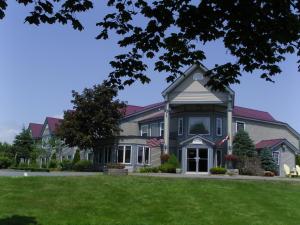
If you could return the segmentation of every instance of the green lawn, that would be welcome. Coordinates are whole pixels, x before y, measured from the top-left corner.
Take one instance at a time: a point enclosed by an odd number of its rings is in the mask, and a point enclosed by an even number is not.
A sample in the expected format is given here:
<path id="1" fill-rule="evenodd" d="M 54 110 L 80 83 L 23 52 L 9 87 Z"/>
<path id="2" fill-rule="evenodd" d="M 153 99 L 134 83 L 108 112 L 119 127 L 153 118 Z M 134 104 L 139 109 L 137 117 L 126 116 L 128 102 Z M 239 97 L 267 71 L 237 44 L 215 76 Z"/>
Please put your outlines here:
<path id="1" fill-rule="evenodd" d="M 36 224 L 45 225 L 68 224 L 72 225 L 107 224 L 147 224 L 151 225 L 158 224 L 168 224 L 172 225 L 183 224 L 189 225 L 196 224 L 231 224 L 240 224 L 244 225 L 253 224 L 280 224 L 285 225 L 300 224 L 300 184 L 284 182 L 242 181 L 197 180 L 185 179 L 172 179 L 128 176 L 124 177 L 99 176 L 92 177 L 44 177 L 0 178 L 0 225 L 7 225 L 14 224 L 23 225 Z"/>

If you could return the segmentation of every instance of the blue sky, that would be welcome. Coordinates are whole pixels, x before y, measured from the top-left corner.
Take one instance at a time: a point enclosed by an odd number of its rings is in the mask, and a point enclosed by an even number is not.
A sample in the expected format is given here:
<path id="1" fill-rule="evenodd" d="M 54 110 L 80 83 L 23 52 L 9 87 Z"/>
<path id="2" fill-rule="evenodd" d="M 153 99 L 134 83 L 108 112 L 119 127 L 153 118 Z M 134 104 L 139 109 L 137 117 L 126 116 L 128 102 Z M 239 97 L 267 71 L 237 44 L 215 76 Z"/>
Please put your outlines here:
<path id="1" fill-rule="evenodd" d="M 46 116 L 61 116 L 65 109 L 71 108 L 71 90 L 81 91 L 85 87 L 89 87 L 102 81 L 111 70 L 109 63 L 113 56 L 120 53 L 114 37 L 107 41 L 98 41 L 93 38 L 98 34 L 98 28 L 94 25 L 104 15 L 104 9 L 102 5 L 95 8 L 92 13 L 80 16 L 87 28 L 82 32 L 74 31 L 70 26 L 51 25 L 42 25 L 38 27 L 24 24 L 24 19 L 29 10 L 11 1 L 7 11 L 7 16 L 0 24 L 0 102 L 1 106 L 0 115 L 0 141 L 11 142 L 14 136 L 23 126 L 27 126 L 29 122 L 43 123 Z M 300 76 L 297 70 L 296 56 L 292 55 L 281 65 L 283 72 L 275 78 L 275 84 L 266 82 L 254 74 L 244 74 L 241 80 L 241 84 L 232 86 L 236 94 L 236 105 L 258 109 L 270 112 L 278 120 L 287 122 L 299 132 L 300 128 L 300 92 L 299 88 Z M 162 100 L 161 91 L 168 85 L 164 80 L 166 74 L 161 74 L 150 70 L 151 84 L 147 85 L 136 84 L 121 92 L 119 98 L 126 101 L 130 104 L 141 105 L 146 105 Z M 223 46 L 222 42 L 215 42 L 204 47 L 207 57 L 204 65 L 209 68 L 213 67 L 216 63 L 223 63 L 232 59 Z"/>

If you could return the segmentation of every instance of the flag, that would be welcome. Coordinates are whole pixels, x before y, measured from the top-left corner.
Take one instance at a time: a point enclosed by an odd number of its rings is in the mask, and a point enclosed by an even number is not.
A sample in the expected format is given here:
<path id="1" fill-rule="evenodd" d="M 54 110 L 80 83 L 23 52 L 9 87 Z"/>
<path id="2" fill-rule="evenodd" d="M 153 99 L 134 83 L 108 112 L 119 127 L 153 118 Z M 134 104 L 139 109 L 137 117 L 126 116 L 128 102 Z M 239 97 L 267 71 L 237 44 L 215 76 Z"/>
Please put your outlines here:
<path id="1" fill-rule="evenodd" d="M 220 146 L 230 139 L 228 135 L 218 143 L 217 146 Z"/>

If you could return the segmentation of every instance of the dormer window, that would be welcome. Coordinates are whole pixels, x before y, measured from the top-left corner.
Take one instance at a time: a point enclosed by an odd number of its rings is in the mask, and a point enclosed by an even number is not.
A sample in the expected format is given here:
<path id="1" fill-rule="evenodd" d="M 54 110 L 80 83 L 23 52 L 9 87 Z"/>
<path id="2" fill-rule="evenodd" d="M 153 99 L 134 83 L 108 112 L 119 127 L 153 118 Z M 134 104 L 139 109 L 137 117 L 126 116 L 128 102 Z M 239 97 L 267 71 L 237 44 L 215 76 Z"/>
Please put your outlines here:
<path id="1" fill-rule="evenodd" d="M 148 125 L 142 125 L 141 128 L 141 136 L 147 137 L 148 135 Z"/>

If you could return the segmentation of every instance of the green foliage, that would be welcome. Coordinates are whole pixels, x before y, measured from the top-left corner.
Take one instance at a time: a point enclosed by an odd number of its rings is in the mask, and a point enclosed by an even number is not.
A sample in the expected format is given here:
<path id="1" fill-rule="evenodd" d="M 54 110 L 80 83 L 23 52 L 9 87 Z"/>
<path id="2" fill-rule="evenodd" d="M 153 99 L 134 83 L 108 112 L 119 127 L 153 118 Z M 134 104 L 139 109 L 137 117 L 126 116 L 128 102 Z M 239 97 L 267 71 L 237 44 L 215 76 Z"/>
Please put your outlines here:
<path id="1" fill-rule="evenodd" d="M 93 165 L 90 161 L 86 160 L 81 160 L 77 162 L 73 167 L 75 171 L 92 171 L 93 169 Z"/>
<path id="2" fill-rule="evenodd" d="M 19 166 L 17 167 L 9 167 L 12 169 L 18 170 L 22 170 L 34 172 L 50 172 L 50 170 L 46 168 L 40 168 L 32 167 L 24 166 L 26 167 Z"/>
<path id="3" fill-rule="evenodd" d="M 73 164 L 71 160 L 63 160 L 60 164 L 61 168 L 63 171 L 67 171 L 72 170 Z"/>
<path id="4" fill-rule="evenodd" d="M 5 169 L 12 165 L 12 160 L 5 156 L 0 156 L 0 169 Z"/>
<path id="5" fill-rule="evenodd" d="M 177 158 L 174 154 L 171 154 L 169 159 L 168 159 L 167 163 L 170 164 L 176 168 L 179 168 L 180 166 L 180 164 Z"/>
<path id="6" fill-rule="evenodd" d="M 78 146 L 81 149 L 95 149 L 99 146 L 112 143 L 121 130 L 118 123 L 124 114 L 124 110 L 119 109 L 125 109 L 125 104 L 115 99 L 117 96 L 117 91 L 104 85 L 97 85 L 92 88 L 87 88 L 83 90 L 82 94 L 73 91 L 73 100 L 71 101 L 75 110 L 71 111 L 64 111 L 64 118 L 58 130 L 58 136 L 64 140 L 66 144 L 72 147 Z"/>
<path id="7" fill-rule="evenodd" d="M 225 168 L 219 167 L 214 167 L 210 169 L 210 173 L 213 174 L 226 174 L 227 170 Z"/>
<path id="8" fill-rule="evenodd" d="M 76 151 L 72 162 L 74 166 L 79 160 L 80 162 L 80 150 L 77 149 Z"/>
<path id="9" fill-rule="evenodd" d="M 31 155 L 31 154 L 34 150 L 35 146 L 34 147 L 34 142 L 29 131 L 24 128 L 23 129 L 20 134 L 19 134 L 16 136 L 13 144 L 14 148 L 15 148 L 17 161 L 19 161 L 21 157 L 22 158 L 26 160 L 30 159 Z"/>
<path id="10" fill-rule="evenodd" d="M 300 155 L 296 155 L 296 165 L 299 165 L 300 167 Z"/>
<path id="11" fill-rule="evenodd" d="M 49 166 L 47 167 L 52 168 L 57 168 L 58 164 L 57 160 L 52 159 L 51 161 L 50 159 Z"/>
<path id="12" fill-rule="evenodd" d="M 158 173 L 159 171 L 159 167 L 141 167 L 139 170 L 140 173 Z"/>
<path id="13" fill-rule="evenodd" d="M 57 160 L 57 158 L 56 153 L 53 153 L 51 157 L 51 160 Z"/>
<path id="14" fill-rule="evenodd" d="M 15 153 L 15 149 L 11 144 L 5 143 L 1 143 L 0 141 L 0 156 L 5 156 L 11 159 L 12 160 L 14 159 Z"/>
<path id="15" fill-rule="evenodd" d="M 262 168 L 266 171 L 270 171 L 276 173 L 278 170 L 277 166 L 272 156 L 272 151 L 270 149 L 266 148 L 264 149 L 262 149 L 260 153 L 260 156 Z"/>
<path id="16" fill-rule="evenodd" d="M 252 141 L 247 132 L 243 131 L 238 131 L 240 132 L 237 132 L 233 141 L 233 154 L 239 157 L 241 156 L 245 156 L 252 157 L 257 155 L 253 141 Z"/>

